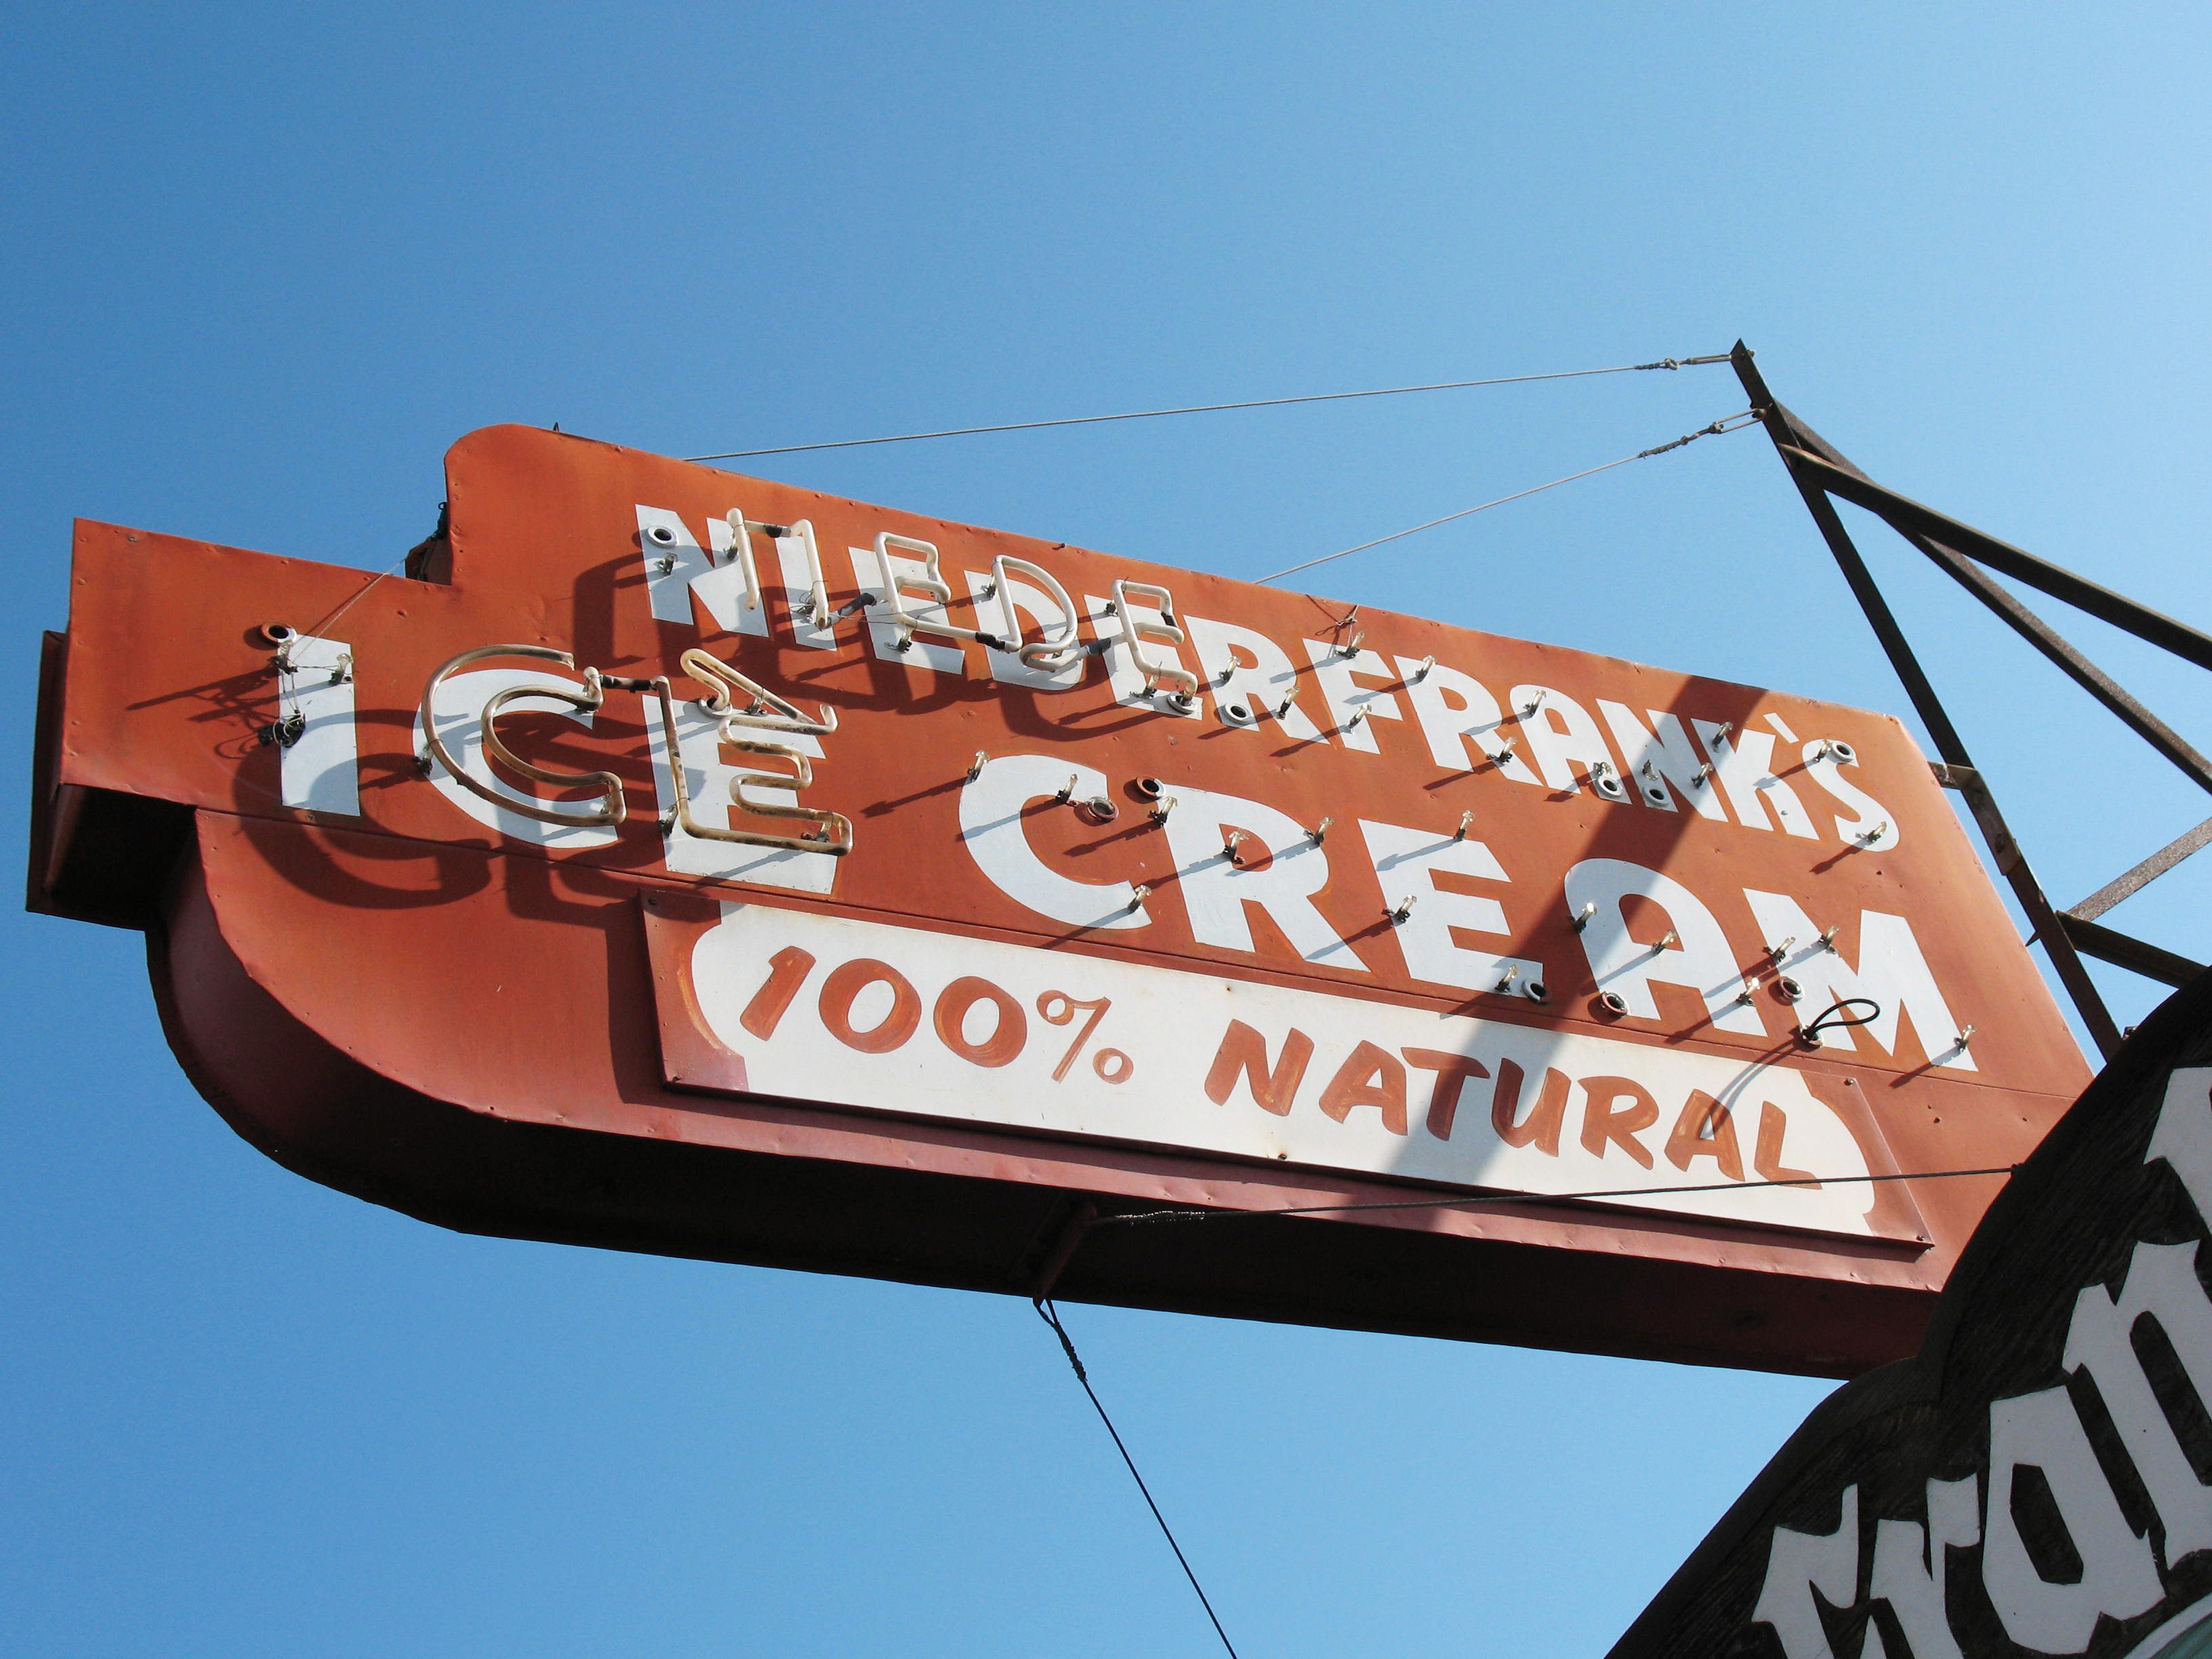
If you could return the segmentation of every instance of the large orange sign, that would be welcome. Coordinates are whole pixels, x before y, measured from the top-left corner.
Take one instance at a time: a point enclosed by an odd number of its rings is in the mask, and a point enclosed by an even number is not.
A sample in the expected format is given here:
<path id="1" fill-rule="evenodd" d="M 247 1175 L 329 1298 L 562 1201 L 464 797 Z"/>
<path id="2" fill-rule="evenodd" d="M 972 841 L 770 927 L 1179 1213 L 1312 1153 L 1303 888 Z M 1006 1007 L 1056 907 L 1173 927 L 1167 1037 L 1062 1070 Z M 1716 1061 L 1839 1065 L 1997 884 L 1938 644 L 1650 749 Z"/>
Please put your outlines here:
<path id="1" fill-rule="evenodd" d="M 497 427 L 449 455 L 450 534 L 390 579 L 98 525 L 79 526 L 71 618 L 44 687 L 34 905 L 149 928 L 170 1034 L 198 1083 L 250 1139 L 319 1178 L 458 1225 L 1006 1289 L 1056 1273 L 1064 1296 L 1840 1371 L 1905 1352 L 1996 1182 L 1864 1179 L 2014 1160 L 2080 1091 L 2087 1072 L 1919 752 L 1891 718 L 902 514 L 552 433 Z M 1293 1220 L 1071 1230 L 1072 1213 L 1371 1204 L 1517 1194 L 1514 1207 L 1362 1211 Z"/>

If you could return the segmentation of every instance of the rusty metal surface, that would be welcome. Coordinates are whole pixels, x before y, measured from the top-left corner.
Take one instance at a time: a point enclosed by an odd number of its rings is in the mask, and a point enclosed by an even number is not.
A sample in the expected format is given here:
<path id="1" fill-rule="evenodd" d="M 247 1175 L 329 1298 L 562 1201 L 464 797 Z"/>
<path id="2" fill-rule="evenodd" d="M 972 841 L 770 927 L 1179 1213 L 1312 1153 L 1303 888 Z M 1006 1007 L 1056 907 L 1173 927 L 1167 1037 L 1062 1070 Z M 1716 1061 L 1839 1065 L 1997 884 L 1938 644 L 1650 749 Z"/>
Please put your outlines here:
<path id="1" fill-rule="evenodd" d="M 1036 1268 L 1036 1234 L 1067 1206 L 1357 1204 L 1498 1185 L 1566 1192 L 1577 1157 L 1617 1184 L 1673 1180 L 1667 1121 L 1564 1146 L 1554 1185 L 1522 1147 L 1439 1175 L 1487 1128 L 1490 1085 L 1472 1085 L 1454 1146 L 1449 1112 L 1395 1125 L 1380 1084 L 1350 1114 L 1314 1106 L 1331 1050 L 1280 1123 L 1237 1095 L 1210 1106 L 1166 1091 L 1158 1047 L 1205 983 L 1347 1036 L 1416 1018 L 1503 1044 L 1779 1076 L 1875 1170 L 1989 1166 L 2024 1154 L 2088 1075 L 1917 750 L 1888 717 L 1297 596 L 880 508 L 558 434 L 503 427 L 465 438 L 449 457 L 451 582 L 385 578 L 106 526 L 79 526 L 70 633 L 46 687 L 33 903 L 163 931 L 166 1018 L 198 1083 L 254 1141 L 318 1178 L 457 1225 L 1009 1289 Z M 1832 1371 L 1904 1352 L 1996 1182 L 1902 1183 L 1844 1228 L 1779 1208 L 1551 1204 L 1087 1234 L 1062 1266 L 1060 1296 Z M 416 710 L 432 672 L 462 652 L 501 642 L 560 651 L 620 682 L 666 676 L 691 700 L 680 656 L 702 647 L 805 711 L 836 710 L 800 801 L 851 821 L 854 850 L 792 887 L 674 868 L 648 692 L 608 689 L 586 727 L 559 710 L 507 715 L 501 732 L 531 764 L 618 779 L 630 811 L 599 846 L 530 843 L 470 817 L 422 763 Z M 1039 1039 L 1079 972 L 1162 988 L 1154 1030 L 1097 1037 L 1094 1097 L 1160 1103 L 1142 1132 L 1056 1104 L 1073 1091 L 939 1017 L 894 1058 L 913 1078 L 763 1089 L 761 1066 L 835 1011 L 818 970 L 775 1038 L 731 1040 L 737 1009 L 702 1009 L 702 938 L 750 916 L 821 939 L 944 939 L 939 956 L 1061 965 L 1020 994 Z M 705 541 L 710 517 L 813 526 L 835 609 L 880 585 L 852 555 L 884 532 L 937 546 L 958 616 L 1001 554 L 1052 573 L 1085 612 L 1073 686 L 1012 684 L 1007 652 L 921 630 L 901 653 L 879 601 L 807 644 L 769 533 L 753 541 L 764 602 L 735 634 L 702 601 L 656 620 L 644 507 Z M 1565 884 L 1596 860 L 1660 874 L 1709 912 L 1746 999 L 1652 979 L 1650 1013 L 1609 1012 Z M 1871 915 L 1904 922 L 1968 1048 L 1919 1007 L 1880 1042 L 1805 1049 L 1780 978 L 1868 960 Z M 1042 912 L 978 863 L 977 755 L 1095 775 L 1112 815 L 1034 794 L 1012 808 L 1024 858 L 1077 890 L 1141 895 L 1077 921 Z M 293 672 L 295 699 L 345 677 L 356 811 L 286 806 L 284 707 L 264 623 L 332 641 L 331 681 Z M 1108 671 L 1128 666 L 1102 604 L 1116 580 L 1166 586 L 1200 687 L 1192 713 L 1118 692 Z M 1703 782 L 1639 774 L 1601 705 L 1676 716 L 1692 758 L 1747 748 L 1772 770 Z M 1231 629 L 1288 659 L 1286 718 L 1224 719 L 1249 677 L 1212 684 Z M 1416 702 L 1458 674 L 1504 704 L 1447 766 Z M 1694 928 L 1634 896 L 1605 922 L 1663 967 Z M 1832 939 L 1791 939 L 1777 963 L 1747 893 L 1787 896 Z M 1296 904 L 1243 904 L 1232 885 L 1297 860 L 1323 877 Z M 1545 1000 L 1488 969 L 1446 983 L 1434 964 L 1450 950 L 1538 965 Z M 1249 845 L 1194 859 L 1188 825 L 1203 801 Z M 1819 743 L 1843 744 L 1864 809 L 1829 793 Z M 311 1107 L 270 1072 L 276 1052 L 326 1079 Z M 1472 842 L 1495 858 L 1498 879 L 1433 865 Z M 805 1216 L 761 1198 L 780 1181 L 817 1200 Z M 1479 897 L 1503 911 L 1503 932 L 1472 932 Z M 1189 817 L 1157 822 L 1149 779 Z M 1103 1044 L 1146 1069 L 1116 1085 Z M 657 1217 L 650 1194 L 697 1183 Z"/>

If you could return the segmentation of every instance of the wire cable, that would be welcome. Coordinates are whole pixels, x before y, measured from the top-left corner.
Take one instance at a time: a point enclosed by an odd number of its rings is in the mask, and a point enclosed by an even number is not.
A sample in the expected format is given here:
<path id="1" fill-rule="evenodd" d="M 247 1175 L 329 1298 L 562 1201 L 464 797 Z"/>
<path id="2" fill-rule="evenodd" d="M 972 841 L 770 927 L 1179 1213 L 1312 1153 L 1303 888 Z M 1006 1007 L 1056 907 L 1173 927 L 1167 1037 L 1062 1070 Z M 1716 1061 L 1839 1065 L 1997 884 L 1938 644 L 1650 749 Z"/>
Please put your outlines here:
<path id="1" fill-rule="evenodd" d="M 1415 526 L 1255 579 L 1263 585 L 1359 552 L 1638 461 L 1677 450 L 1703 437 L 1720 434 L 1742 428 L 1757 420 L 1756 411 L 1747 410 L 1723 418 L 1669 441 Z"/>
<path id="2" fill-rule="evenodd" d="M 1240 1209 L 1172 1208 L 1098 1217 L 1090 1224 L 1092 1227 L 1182 1221 L 1211 1221 L 1273 1217 L 1459 1208 L 1472 1206 L 1549 1205 L 1575 1201 L 1659 1197 L 1712 1192 L 1733 1192 L 1766 1188 L 1808 1188 L 2011 1175 L 2021 1166 L 2009 1164 L 1984 1168 L 1837 1176 L 1798 1176 L 1783 1179 L 1728 1182 L 1668 1187 L 1647 1187 L 1553 1194 L 1504 1194 L 1462 1198 Z"/>
<path id="3" fill-rule="evenodd" d="M 1036 1297 L 1032 1300 L 1038 1315 L 1056 1335 L 1075 1375 L 1125 1463 L 1231 1659 L 1237 1659 L 1237 1652 L 1189 1563 L 1159 1509 L 1121 1436 L 1090 1382 L 1085 1367 L 1049 1298 Z"/>
<path id="4" fill-rule="evenodd" d="M 1668 358 L 1629 365 L 1240 401 L 906 433 L 860 439 L 763 447 L 682 458 L 693 463 L 804 453 L 956 437 L 1159 418 L 1169 416 L 1275 407 L 1653 371 L 1668 371 L 1730 362 L 1729 354 L 1723 353 L 1680 359 Z"/>

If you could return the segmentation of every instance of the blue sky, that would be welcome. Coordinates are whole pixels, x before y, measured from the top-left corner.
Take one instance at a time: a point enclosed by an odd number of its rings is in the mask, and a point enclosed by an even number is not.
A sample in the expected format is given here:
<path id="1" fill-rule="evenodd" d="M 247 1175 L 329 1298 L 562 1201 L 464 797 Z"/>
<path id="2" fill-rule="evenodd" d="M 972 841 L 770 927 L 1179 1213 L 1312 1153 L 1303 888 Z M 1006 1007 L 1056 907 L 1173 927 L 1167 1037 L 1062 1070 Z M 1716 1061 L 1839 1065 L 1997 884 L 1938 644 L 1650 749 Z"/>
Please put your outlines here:
<path id="1" fill-rule="evenodd" d="M 678 454 L 932 427 L 1639 361 L 1753 344 L 1776 393 L 1877 477 L 2202 625 L 2209 620 L 2207 22 L 2200 9 L 1160 7 L 121 7 L 88 4 L 0 22 L 0 411 L 7 764 L 27 776 L 38 629 L 64 623 L 69 519 L 82 514 L 374 569 L 430 529 L 446 446 L 476 426 L 530 421 Z M 1046 1332 L 1018 1300 L 457 1237 L 313 1187 L 259 1158 L 193 1096 L 160 1037 L 136 936 L 21 915 L 2 923 L 15 1085 L 0 1139 L 0 1641 L 16 1653 L 1201 1655 L 1213 1640 Z M 1247 1658 L 1387 1650 L 1541 1656 L 1601 1652 L 1825 1388 L 1796 1379 L 1073 1307 L 1069 1325 Z M 784 458 L 763 473 L 927 512 L 1248 577 L 1648 446 L 1741 407 L 1725 368 Z M 1899 712 L 1906 706 L 1763 438 L 1713 440 L 1330 568 L 1329 595 Z M 2203 799 L 1870 522 L 1854 518 L 2055 897 L 2069 903 L 2204 816 Z M 2206 737 L 2202 678 L 2054 607 L 2052 617 L 2190 736 Z M 2212 881 L 2204 860 L 2111 918 L 2201 957 Z M 2155 988 L 2111 974 L 2115 1006 L 2137 1018 Z"/>

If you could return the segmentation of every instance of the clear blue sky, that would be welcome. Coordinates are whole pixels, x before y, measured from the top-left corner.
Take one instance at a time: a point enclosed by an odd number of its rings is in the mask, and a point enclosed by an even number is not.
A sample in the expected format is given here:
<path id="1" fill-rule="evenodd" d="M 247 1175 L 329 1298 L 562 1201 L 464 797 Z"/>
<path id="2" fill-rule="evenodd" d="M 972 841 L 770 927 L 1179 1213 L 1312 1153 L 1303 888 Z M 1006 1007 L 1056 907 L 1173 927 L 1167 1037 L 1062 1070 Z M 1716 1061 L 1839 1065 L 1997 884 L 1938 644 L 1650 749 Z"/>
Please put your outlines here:
<path id="1" fill-rule="evenodd" d="M 69 519 L 79 514 L 376 568 L 431 528 L 446 445 L 475 426 L 531 421 L 678 454 L 928 427 L 1636 361 L 1753 343 L 1778 393 L 1878 477 L 2202 624 L 2208 622 L 2208 23 L 2201 8 L 689 7 L 117 7 L 25 8 L 0 26 L 0 408 L 6 767 L 27 777 L 38 629 L 64 623 Z M 1048 1335 L 1020 1301 L 458 1237 L 318 1188 L 261 1159 L 195 1097 L 160 1038 L 137 936 L 21 915 L 2 921 L 12 1089 L 0 1123 L 0 1649 L 70 1655 L 1204 1655 L 1212 1639 Z M 1565 1656 L 1601 1652 L 1825 1389 L 1804 1380 L 1073 1307 L 1069 1323 L 1247 1657 L 1378 1652 Z M 1248 576 L 1652 444 L 1741 407 L 1726 369 L 796 457 L 763 470 L 840 494 Z M 1711 441 L 1331 568 L 1329 594 L 1905 713 L 1898 690 L 1762 437 Z M 2069 903 L 2204 815 L 2197 796 L 1870 523 L 1859 520 L 2057 898 Z M 2203 679 L 2082 622 L 2073 632 L 2202 744 Z M 2203 957 L 2212 854 L 2112 918 Z M 2111 975 L 2125 1019 L 2155 993 Z M 0 861 L 21 867 L 20 809 Z"/>

